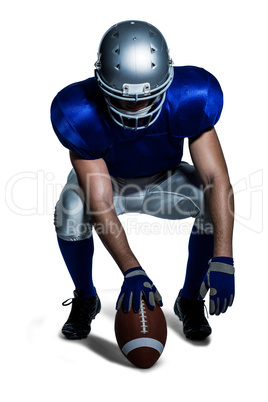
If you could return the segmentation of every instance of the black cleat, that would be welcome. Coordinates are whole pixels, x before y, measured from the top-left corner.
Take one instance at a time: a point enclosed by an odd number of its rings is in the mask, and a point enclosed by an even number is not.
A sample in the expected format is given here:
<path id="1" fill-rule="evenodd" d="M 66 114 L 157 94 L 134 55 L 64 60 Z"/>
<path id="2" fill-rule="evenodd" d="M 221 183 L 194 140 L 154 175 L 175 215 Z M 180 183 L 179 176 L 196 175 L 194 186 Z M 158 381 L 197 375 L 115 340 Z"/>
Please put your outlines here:
<path id="1" fill-rule="evenodd" d="M 72 304 L 72 308 L 68 319 L 62 328 L 62 332 L 66 338 L 71 339 L 79 339 L 86 338 L 90 332 L 91 328 L 91 322 L 101 310 L 101 304 L 98 295 L 92 297 L 84 298 L 83 294 L 83 290 L 78 289 L 74 291 L 74 298 L 67 300 L 61 304 L 65 306 Z"/>
<path id="2" fill-rule="evenodd" d="M 180 296 L 180 292 L 175 302 L 174 309 L 175 313 L 183 323 L 183 331 L 186 337 L 191 340 L 203 340 L 211 334 L 212 330 L 204 314 L 204 300 L 201 301 L 196 297 L 190 300 L 184 297 Z"/>

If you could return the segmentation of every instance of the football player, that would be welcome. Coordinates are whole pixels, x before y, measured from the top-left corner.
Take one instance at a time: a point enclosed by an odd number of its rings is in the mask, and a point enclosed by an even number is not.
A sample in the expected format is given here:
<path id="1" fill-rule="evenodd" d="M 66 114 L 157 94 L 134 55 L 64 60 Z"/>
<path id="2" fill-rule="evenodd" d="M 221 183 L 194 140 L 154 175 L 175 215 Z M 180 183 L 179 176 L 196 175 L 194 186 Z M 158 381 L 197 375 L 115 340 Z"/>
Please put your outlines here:
<path id="1" fill-rule="evenodd" d="M 123 307 L 127 313 L 131 308 L 138 312 L 142 296 L 150 309 L 154 309 L 156 303 L 162 305 L 162 299 L 156 287 L 146 273 L 147 268 L 140 262 L 129 246 L 127 237 L 118 216 L 127 212 L 147 214 L 157 217 L 176 220 L 193 217 L 194 222 L 189 241 L 189 254 L 184 283 L 175 302 L 174 311 L 183 322 L 184 335 L 189 339 L 202 340 L 211 334 L 211 328 L 204 314 L 204 296 L 210 291 L 210 314 L 222 314 L 233 304 L 234 292 L 234 272 L 232 248 L 233 220 L 233 193 L 223 153 L 214 127 L 219 119 L 223 105 L 223 94 L 217 79 L 205 69 L 191 66 L 174 67 L 165 39 L 158 29 L 145 21 L 122 21 L 109 29 L 101 40 L 95 65 L 95 76 L 69 86 L 60 91 L 52 102 L 51 117 L 54 130 L 61 143 L 70 150 L 70 157 L 73 167 L 56 207 L 55 223 L 59 247 L 75 286 L 74 297 L 62 304 L 72 304 L 70 316 L 61 331 L 69 339 L 80 339 L 89 335 L 92 319 L 100 312 L 101 304 L 92 280 L 93 227 L 125 277 L 115 308 Z M 182 161 L 184 138 L 188 138 L 192 165 Z M 169 275 L 165 268 L 162 275 Z"/>

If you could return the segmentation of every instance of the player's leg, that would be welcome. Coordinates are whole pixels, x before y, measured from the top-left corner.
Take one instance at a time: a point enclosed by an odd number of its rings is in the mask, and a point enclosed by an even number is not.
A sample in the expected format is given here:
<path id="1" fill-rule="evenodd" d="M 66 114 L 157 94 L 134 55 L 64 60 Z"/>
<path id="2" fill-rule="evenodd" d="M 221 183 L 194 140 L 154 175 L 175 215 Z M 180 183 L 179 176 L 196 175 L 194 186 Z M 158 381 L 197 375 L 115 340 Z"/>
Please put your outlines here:
<path id="1" fill-rule="evenodd" d="M 185 280 L 183 287 L 179 293 L 174 305 L 174 310 L 175 312 L 183 323 L 183 329 L 186 337 L 193 340 L 203 340 L 211 334 L 212 330 L 204 314 L 204 301 L 200 301 L 198 298 L 200 286 L 208 269 L 208 262 L 213 254 L 213 242 L 214 244 L 213 234 L 208 234 L 203 232 L 194 225 L 190 236 L 188 249 L 189 249 Z"/>
<path id="2" fill-rule="evenodd" d="M 199 292 L 200 287 L 206 273 L 208 269 L 208 261 L 212 258 L 213 254 L 214 238 L 213 234 L 208 233 L 208 234 L 199 229 L 194 225 L 191 232 L 189 240 L 188 249 L 188 257 L 185 280 L 183 287 L 180 295 L 188 299 L 192 299 L 197 292 Z"/>
<path id="3" fill-rule="evenodd" d="M 62 192 L 55 210 L 55 223 L 59 247 L 68 270 L 75 286 L 74 297 L 71 301 L 72 305 L 71 314 L 62 329 L 63 334 L 70 339 L 79 339 L 87 336 L 91 329 L 90 325 L 92 320 L 100 310 L 100 302 L 95 289 L 92 278 L 92 261 L 94 249 L 92 232 L 90 222 L 85 210 L 83 199 L 83 195 L 78 185 L 75 173 L 71 171 L 67 183 Z M 64 305 L 68 304 L 65 301 Z"/>

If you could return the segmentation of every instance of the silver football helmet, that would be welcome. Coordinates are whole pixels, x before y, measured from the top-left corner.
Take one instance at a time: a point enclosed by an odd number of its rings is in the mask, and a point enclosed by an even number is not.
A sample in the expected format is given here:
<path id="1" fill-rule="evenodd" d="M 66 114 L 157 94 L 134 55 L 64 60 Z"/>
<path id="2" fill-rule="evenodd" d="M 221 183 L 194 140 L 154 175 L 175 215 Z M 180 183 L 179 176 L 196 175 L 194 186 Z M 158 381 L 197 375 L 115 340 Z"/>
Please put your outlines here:
<path id="1" fill-rule="evenodd" d="M 167 45 L 165 39 L 159 30 L 153 26 L 145 22 L 139 21 L 124 21 L 113 26 L 106 32 L 101 40 L 98 52 L 98 59 L 95 65 L 95 76 L 98 84 L 104 94 L 110 115 L 115 122 L 126 129 L 138 130 L 148 127 L 154 123 L 160 114 L 165 98 L 167 90 L 173 79 L 173 63 L 170 57 Z"/>

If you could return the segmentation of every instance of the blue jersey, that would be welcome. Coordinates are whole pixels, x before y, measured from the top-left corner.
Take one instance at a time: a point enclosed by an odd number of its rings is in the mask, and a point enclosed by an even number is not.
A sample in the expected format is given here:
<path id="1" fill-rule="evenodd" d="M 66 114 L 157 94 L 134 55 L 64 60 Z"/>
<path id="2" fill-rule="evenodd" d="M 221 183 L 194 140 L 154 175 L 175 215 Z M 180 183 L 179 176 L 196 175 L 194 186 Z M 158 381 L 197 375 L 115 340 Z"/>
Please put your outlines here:
<path id="1" fill-rule="evenodd" d="M 223 96 L 221 88 L 216 78 L 204 69 L 190 66 L 174 68 L 174 79 L 167 91 L 166 98 L 159 116 L 155 123 L 147 129 L 142 129 L 137 131 L 125 129 L 114 122 L 108 112 L 105 100 L 94 78 L 73 84 L 60 91 L 54 99 L 51 108 L 51 119 L 54 130 L 63 145 L 85 159 L 93 159 L 104 158 L 111 176 L 129 178 L 150 175 L 176 167 L 182 159 L 184 138 L 196 136 L 215 125 L 221 114 L 223 103 Z"/>

